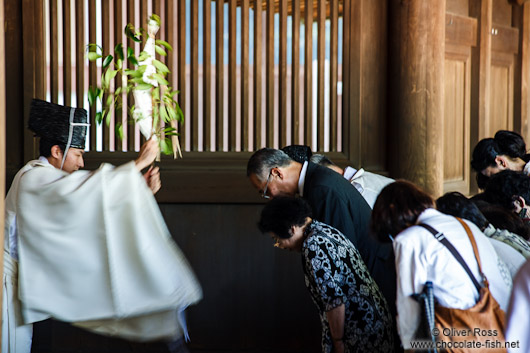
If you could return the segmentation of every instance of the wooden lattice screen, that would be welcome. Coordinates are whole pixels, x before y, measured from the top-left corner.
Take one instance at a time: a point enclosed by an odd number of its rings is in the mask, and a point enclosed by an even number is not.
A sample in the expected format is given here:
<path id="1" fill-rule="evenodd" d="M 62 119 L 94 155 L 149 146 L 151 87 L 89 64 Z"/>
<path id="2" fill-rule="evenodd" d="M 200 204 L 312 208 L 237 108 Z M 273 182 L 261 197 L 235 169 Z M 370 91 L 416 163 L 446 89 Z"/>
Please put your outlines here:
<path id="1" fill-rule="evenodd" d="M 89 109 L 86 91 L 100 79 L 101 61 L 89 63 L 84 54 L 88 42 L 98 43 L 106 54 L 110 54 L 117 43 L 122 42 L 140 52 L 142 45 L 125 40 L 123 27 L 128 23 L 144 27 L 151 12 L 160 15 L 163 25 L 157 37 L 169 42 L 175 48 L 163 60 L 171 70 L 170 81 L 180 92 L 177 98 L 185 114 L 185 123 L 180 128 L 183 151 L 252 151 L 265 146 L 280 147 L 290 144 L 309 144 L 314 150 L 343 152 L 342 87 L 343 12 L 350 1 L 334 0 L 229 0 L 224 2 L 207 0 L 40 0 L 33 4 L 36 16 L 41 15 L 43 43 L 36 43 L 36 51 L 42 51 L 43 68 L 35 73 L 44 79 L 42 90 L 36 95 L 61 104 L 86 107 L 93 122 L 96 109 Z M 137 151 L 140 144 L 139 132 L 132 125 L 125 126 L 123 142 L 117 140 L 113 125 L 100 127 L 93 124 L 90 131 L 89 151 Z M 113 115 L 114 120 L 123 120 L 127 117 Z M 114 82 L 114 87 L 121 85 L 121 79 Z"/>

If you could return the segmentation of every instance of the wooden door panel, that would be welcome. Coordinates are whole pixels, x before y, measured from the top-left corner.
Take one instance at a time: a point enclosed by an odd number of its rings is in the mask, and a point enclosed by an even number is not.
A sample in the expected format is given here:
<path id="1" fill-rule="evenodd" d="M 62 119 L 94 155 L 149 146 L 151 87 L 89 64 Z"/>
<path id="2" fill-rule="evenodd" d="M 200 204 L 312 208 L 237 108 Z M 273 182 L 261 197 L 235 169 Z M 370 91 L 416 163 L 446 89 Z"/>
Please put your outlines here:
<path id="1" fill-rule="evenodd" d="M 469 47 L 447 45 L 445 61 L 444 122 L 444 192 L 451 191 L 459 191 L 465 194 L 469 193 L 469 145 L 470 113 L 470 95 L 471 91 L 470 80 L 471 70 L 470 65 L 471 55 Z"/>
<path id="2" fill-rule="evenodd" d="M 514 59 L 513 55 L 493 52 L 492 55 L 490 90 L 490 116 L 489 133 L 492 137 L 497 130 L 513 130 L 513 100 L 514 80 L 513 71 Z"/>

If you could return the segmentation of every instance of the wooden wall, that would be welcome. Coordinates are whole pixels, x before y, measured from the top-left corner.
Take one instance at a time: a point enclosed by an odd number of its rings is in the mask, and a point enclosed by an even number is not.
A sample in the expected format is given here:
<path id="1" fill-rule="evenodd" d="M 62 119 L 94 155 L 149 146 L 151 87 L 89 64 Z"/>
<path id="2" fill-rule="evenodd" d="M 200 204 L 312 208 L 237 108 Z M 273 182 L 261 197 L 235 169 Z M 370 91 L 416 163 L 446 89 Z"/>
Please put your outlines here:
<path id="1" fill-rule="evenodd" d="M 389 22 L 392 28 L 389 39 L 391 73 L 387 81 L 390 88 L 390 104 L 396 113 L 390 113 L 388 126 L 393 134 L 389 140 L 390 174 L 396 177 L 403 177 L 418 183 L 436 196 L 448 191 L 459 191 L 465 194 L 471 194 L 477 191 L 470 166 L 471 152 L 480 139 L 493 136 L 499 129 L 516 130 L 528 139 L 528 86 L 530 79 L 528 70 L 529 2 L 519 5 L 516 1 L 498 0 L 444 0 L 429 2 L 429 9 L 436 5 L 438 9 L 431 15 L 416 17 L 416 11 L 428 11 L 419 6 L 427 4 L 413 0 L 391 1 Z M 444 54 L 443 65 L 438 65 L 436 60 L 431 60 L 428 65 L 423 66 L 423 57 L 436 58 L 429 53 L 433 45 Z M 409 37 L 419 38 L 430 33 L 431 39 L 424 45 L 415 44 Z M 440 75 L 443 89 L 437 89 L 433 75 Z M 443 10 L 445 14 L 445 22 L 434 21 L 435 16 Z M 445 33 L 442 37 L 433 38 L 438 24 Z M 416 102 L 413 98 L 423 93 L 427 94 Z M 444 103 L 441 110 L 435 102 L 439 100 Z M 401 160 L 404 155 L 409 156 L 405 161 Z M 419 29 L 426 25 L 425 30 Z"/>
<path id="2" fill-rule="evenodd" d="M 189 324 L 193 350 L 217 351 L 298 352 L 320 352 L 320 322 L 316 306 L 312 303 L 304 283 L 300 254 L 273 248 L 271 239 L 258 231 L 256 225 L 262 205 L 214 205 L 196 204 L 178 205 L 162 204 L 161 209 L 175 239 L 188 258 L 204 290 L 204 300 L 189 310 Z"/>

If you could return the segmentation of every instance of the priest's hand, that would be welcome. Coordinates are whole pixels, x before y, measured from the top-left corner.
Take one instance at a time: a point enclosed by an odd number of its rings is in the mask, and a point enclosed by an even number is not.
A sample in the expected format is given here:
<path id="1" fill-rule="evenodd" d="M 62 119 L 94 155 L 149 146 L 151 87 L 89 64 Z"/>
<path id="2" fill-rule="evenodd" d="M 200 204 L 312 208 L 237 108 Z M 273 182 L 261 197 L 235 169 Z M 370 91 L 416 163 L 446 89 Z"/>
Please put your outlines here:
<path id="1" fill-rule="evenodd" d="M 136 167 L 139 172 L 151 164 L 155 159 L 158 153 L 159 149 L 158 143 L 159 142 L 152 138 L 144 143 L 141 148 L 138 157 L 135 161 Z"/>
<path id="2" fill-rule="evenodd" d="M 157 193 L 160 190 L 161 186 L 161 181 L 160 176 L 159 169 L 160 168 L 151 166 L 148 171 L 144 174 L 144 177 L 148 186 L 152 191 L 153 195 Z"/>

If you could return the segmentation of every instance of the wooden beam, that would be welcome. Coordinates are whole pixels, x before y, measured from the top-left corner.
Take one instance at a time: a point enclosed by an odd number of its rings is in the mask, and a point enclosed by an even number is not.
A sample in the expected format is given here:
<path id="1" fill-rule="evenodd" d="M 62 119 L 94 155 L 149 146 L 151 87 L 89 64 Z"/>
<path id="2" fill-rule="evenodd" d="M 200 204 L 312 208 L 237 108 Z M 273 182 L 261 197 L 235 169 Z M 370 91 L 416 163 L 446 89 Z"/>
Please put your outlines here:
<path id="1" fill-rule="evenodd" d="M 48 41 L 50 50 L 50 55 L 49 78 L 50 86 L 51 102 L 58 104 L 59 78 L 58 80 L 59 75 L 58 71 L 59 69 L 58 44 L 58 12 L 57 1 L 50 1 L 48 11 L 49 9 L 49 20 L 50 28 Z"/>
<path id="2" fill-rule="evenodd" d="M 211 67 L 212 69 L 211 60 L 211 0 L 204 0 L 203 5 L 203 69 L 204 74 L 203 91 L 203 144 L 204 148 L 203 151 L 211 151 L 211 115 L 212 109 L 211 98 Z"/>
<path id="3" fill-rule="evenodd" d="M 274 109 L 275 98 L 274 81 L 275 74 L 274 73 L 274 11 L 269 11 L 273 6 L 273 0 L 268 0 L 267 5 L 268 9 L 266 12 L 266 42 L 265 46 L 266 50 L 266 96 L 266 117 L 265 115 L 266 123 L 266 147 L 275 148 L 275 129 L 274 118 L 275 114 Z"/>
<path id="4" fill-rule="evenodd" d="M 325 19 L 326 1 L 318 1 L 318 9 L 317 24 L 318 28 L 317 43 L 317 60 L 318 64 L 317 75 L 317 137 L 318 135 L 317 144 L 317 151 L 324 151 L 326 147 L 324 144 L 325 138 L 325 107 L 324 105 L 325 99 L 325 46 L 326 46 Z"/>
<path id="5" fill-rule="evenodd" d="M 237 125 L 236 121 L 237 115 L 237 70 L 236 72 L 237 65 L 236 60 L 237 56 L 236 45 L 236 30 L 237 26 L 236 11 L 236 0 L 229 0 L 229 12 L 228 16 L 229 30 L 228 36 L 229 44 L 228 82 L 228 147 L 230 151 L 236 151 L 236 129 Z"/>
<path id="6" fill-rule="evenodd" d="M 243 0 L 241 8 L 241 43 L 242 41 L 241 50 L 241 125 L 241 151 L 250 151 L 249 137 L 250 139 L 249 130 L 249 92 L 250 88 L 249 83 L 249 0 Z"/>
<path id="7" fill-rule="evenodd" d="M 223 151 L 223 146 L 224 136 L 223 132 L 224 128 L 224 9 L 222 3 L 216 2 L 216 77 L 216 151 Z"/>
<path id="8" fill-rule="evenodd" d="M 88 5 L 88 12 L 87 16 L 89 23 L 89 43 L 97 43 L 96 32 L 96 6 L 94 1 L 90 1 Z M 91 124 L 89 128 L 90 133 L 90 137 L 89 146 L 90 150 L 96 150 L 97 136 L 97 124 L 95 123 L 96 109 L 96 105 L 91 106 L 93 107 L 89 107 L 89 121 Z M 95 61 L 91 61 L 89 64 L 89 87 L 98 87 L 98 69 Z M 76 43 L 79 45 L 81 43 Z"/>
<path id="9" fill-rule="evenodd" d="M 312 146 L 312 135 L 313 131 L 312 124 L 312 65 L 313 57 L 312 59 L 313 38 L 312 34 L 313 20 L 313 11 L 306 11 L 304 19 L 305 32 L 304 67 L 304 130 L 305 134 L 304 139 L 304 144 L 313 148 L 316 146 Z M 311 0 L 305 0 L 305 5 L 307 9 L 311 6 Z"/>
<path id="10" fill-rule="evenodd" d="M 108 20 L 102 21 L 102 43 L 103 55 L 104 59 L 107 55 L 114 55 L 113 49 L 111 43 L 110 13 L 110 2 L 106 1 L 102 3 L 102 18 L 106 19 Z M 111 126 L 106 124 L 104 120 L 101 125 L 102 127 L 102 150 L 110 150 L 114 148 L 114 146 L 111 146 L 111 139 L 110 135 L 111 131 Z M 108 96 L 106 93 L 103 97 L 103 102 L 106 102 Z M 95 121 L 91 123 L 95 125 Z M 65 66 L 69 68 L 69 65 Z M 68 4 L 69 0 L 66 1 Z M 101 73 L 99 71 L 99 76 Z M 65 97 L 66 100 L 66 94 Z"/>
<path id="11" fill-rule="evenodd" d="M 192 1 L 190 14 L 191 20 L 190 26 L 191 32 L 191 38 L 190 45 L 191 51 L 190 55 L 191 61 L 191 69 L 190 92 L 191 98 L 190 110 L 191 114 L 190 121 L 191 125 L 189 130 L 193 133 L 189 136 L 192 151 L 197 151 L 199 148 L 199 59 L 198 55 L 199 39 L 199 20 L 198 1 Z"/>
<path id="12" fill-rule="evenodd" d="M 261 106 L 262 98 L 262 9 L 262 4 L 261 0 L 254 0 L 255 17 L 254 20 L 254 70 L 253 68 L 254 76 L 254 94 L 253 98 L 254 102 L 254 150 L 257 150 L 266 145 L 262 139 L 262 104 Z"/>
<path id="13" fill-rule="evenodd" d="M 123 7 L 122 0 L 114 0 L 114 42 L 115 46 L 119 43 L 124 43 L 123 36 L 123 27 L 122 15 Z M 111 123 L 114 125 L 119 122 L 122 123 L 124 114 L 126 114 L 127 110 L 125 106 L 125 109 L 114 109 L 114 118 Z M 115 151 L 124 151 L 123 141 L 119 137 L 117 128 L 114 133 L 115 136 Z M 122 80 L 118 74 L 114 80 L 114 88 L 122 87 Z M 121 93 L 122 98 L 125 97 L 125 93 Z M 126 53 L 126 48 L 123 48 L 124 53 Z M 115 56 L 115 53 L 112 54 Z M 79 73 L 78 76 L 79 79 Z"/>
<path id="14" fill-rule="evenodd" d="M 292 21 L 293 25 L 292 40 L 292 94 L 291 98 L 292 104 L 292 140 L 293 144 L 300 144 L 303 137 L 301 137 L 299 131 L 304 126 L 300 122 L 300 44 L 300 0 L 293 0 L 293 6 Z"/>
<path id="15" fill-rule="evenodd" d="M 287 116 L 287 0 L 280 0 L 279 23 L 279 33 L 281 34 L 279 37 L 279 80 L 278 84 L 279 88 L 279 93 L 278 97 L 279 101 L 279 110 L 278 115 L 280 123 L 279 134 L 279 139 L 280 147 L 287 146 L 287 137 L 288 127 L 292 128 L 292 124 L 288 125 Z"/>
<path id="16" fill-rule="evenodd" d="M 338 138 L 337 133 L 338 130 L 337 123 L 338 116 L 337 95 L 338 67 L 338 0 L 330 0 L 331 14 L 331 36 L 330 45 L 331 49 L 330 66 L 330 96 L 329 113 L 330 117 L 329 121 L 330 129 L 330 151 L 337 151 L 337 142 Z"/>

